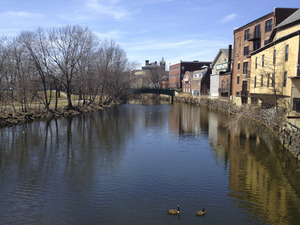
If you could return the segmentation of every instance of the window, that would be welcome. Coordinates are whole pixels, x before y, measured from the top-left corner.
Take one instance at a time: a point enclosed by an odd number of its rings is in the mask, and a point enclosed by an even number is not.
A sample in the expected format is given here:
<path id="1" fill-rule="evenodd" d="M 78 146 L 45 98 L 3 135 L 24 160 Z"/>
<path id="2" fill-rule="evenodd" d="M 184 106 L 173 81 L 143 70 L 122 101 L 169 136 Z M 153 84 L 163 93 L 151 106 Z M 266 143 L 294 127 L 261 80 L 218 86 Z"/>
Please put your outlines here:
<path id="1" fill-rule="evenodd" d="M 283 87 L 286 87 L 287 81 L 287 71 L 284 72 L 283 83 Z"/>
<path id="2" fill-rule="evenodd" d="M 277 64 L 276 63 L 276 50 L 274 50 L 273 55 L 273 65 Z"/>
<path id="3" fill-rule="evenodd" d="M 250 29 L 246 29 L 248 30 L 245 30 L 244 35 L 244 40 L 248 40 L 250 37 Z"/>
<path id="4" fill-rule="evenodd" d="M 268 32 L 272 30 L 272 19 L 268 20 L 265 22 L 265 32 Z"/>
<path id="5" fill-rule="evenodd" d="M 240 68 L 240 63 L 238 63 L 238 71 Z"/>
<path id="6" fill-rule="evenodd" d="M 262 56 L 262 67 L 264 67 L 264 60 L 265 56 L 263 54 Z"/>
<path id="7" fill-rule="evenodd" d="M 285 61 L 288 61 L 289 51 L 289 45 L 286 45 L 285 52 Z"/>
<path id="8" fill-rule="evenodd" d="M 244 49 L 244 56 L 250 55 L 249 54 L 249 46 L 245 46 Z"/>
<path id="9" fill-rule="evenodd" d="M 255 38 L 260 38 L 261 36 L 260 28 L 260 24 L 259 24 L 255 26 L 254 35 Z"/>
<path id="10" fill-rule="evenodd" d="M 261 75 L 261 87 L 263 87 L 263 75 Z"/>
<path id="11" fill-rule="evenodd" d="M 272 87 L 275 87 L 275 73 L 273 73 L 272 76 Z"/>
<path id="12" fill-rule="evenodd" d="M 254 82 L 254 88 L 256 88 L 257 78 L 255 75 Z"/>
<path id="13" fill-rule="evenodd" d="M 248 72 L 248 62 L 244 62 L 243 65 L 243 74 L 247 74 Z"/>
<path id="14" fill-rule="evenodd" d="M 253 44 L 253 49 L 254 51 L 260 48 L 261 44 L 260 40 L 258 41 L 254 41 Z"/>
<path id="15" fill-rule="evenodd" d="M 240 82 L 240 76 L 237 76 L 237 84 L 241 83 Z"/>
<path id="16" fill-rule="evenodd" d="M 255 63 L 255 69 L 257 69 L 258 59 L 256 56 Z"/>
<path id="17" fill-rule="evenodd" d="M 270 83 L 270 74 L 267 74 L 267 87 L 269 87 Z"/>

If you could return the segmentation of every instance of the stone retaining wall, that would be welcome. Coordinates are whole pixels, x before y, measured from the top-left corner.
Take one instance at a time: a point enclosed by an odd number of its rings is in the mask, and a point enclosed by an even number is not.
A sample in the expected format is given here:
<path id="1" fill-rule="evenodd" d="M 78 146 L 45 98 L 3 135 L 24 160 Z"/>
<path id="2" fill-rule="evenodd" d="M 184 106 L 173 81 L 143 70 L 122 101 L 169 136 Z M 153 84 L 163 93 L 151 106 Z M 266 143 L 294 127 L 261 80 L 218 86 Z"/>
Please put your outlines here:
<path id="1" fill-rule="evenodd" d="M 231 101 L 227 100 L 210 99 L 204 96 L 199 97 L 195 97 L 188 95 L 180 94 L 182 95 L 175 96 L 174 101 L 179 102 L 198 105 L 225 112 L 231 114 L 240 114 L 245 117 L 252 119 L 263 125 L 283 144 L 284 148 L 288 150 L 300 161 L 300 128 L 292 124 L 287 121 L 287 115 L 284 109 L 280 109 L 279 108 L 277 112 L 274 108 L 268 109 L 264 109 L 260 108 L 250 105 L 246 105 L 239 107 L 232 103 Z"/>

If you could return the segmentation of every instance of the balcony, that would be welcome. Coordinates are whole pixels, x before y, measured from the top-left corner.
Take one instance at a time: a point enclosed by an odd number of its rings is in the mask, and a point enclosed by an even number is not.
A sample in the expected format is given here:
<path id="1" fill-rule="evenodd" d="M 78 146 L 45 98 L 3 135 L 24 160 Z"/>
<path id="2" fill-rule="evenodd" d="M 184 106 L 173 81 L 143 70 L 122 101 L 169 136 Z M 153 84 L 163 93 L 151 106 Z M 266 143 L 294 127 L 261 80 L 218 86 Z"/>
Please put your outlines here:
<path id="1" fill-rule="evenodd" d="M 248 71 L 243 71 L 244 78 L 250 78 L 250 74 L 251 74 L 250 70 L 246 70 Z"/>
<path id="2" fill-rule="evenodd" d="M 249 38 L 248 41 L 254 41 L 262 39 L 261 38 L 261 32 L 254 32 L 249 34 Z"/>
<path id="3" fill-rule="evenodd" d="M 229 92 L 229 88 L 219 88 L 219 92 L 222 93 L 228 93 Z"/>

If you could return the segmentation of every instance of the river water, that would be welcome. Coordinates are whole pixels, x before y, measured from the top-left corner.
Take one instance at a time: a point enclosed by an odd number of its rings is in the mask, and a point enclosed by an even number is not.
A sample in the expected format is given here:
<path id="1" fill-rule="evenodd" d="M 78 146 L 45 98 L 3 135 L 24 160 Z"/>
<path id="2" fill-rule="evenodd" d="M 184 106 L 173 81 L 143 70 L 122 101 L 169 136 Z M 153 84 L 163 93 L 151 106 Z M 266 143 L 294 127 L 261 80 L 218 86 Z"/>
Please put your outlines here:
<path id="1" fill-rule="evenodd" d="M 140 105 L 126 104 L 115 108 L 67 119 L 56 119 L 0 129 L 0 224 L 88 224 L 119 225 L 148 224 L 152 225 L 185 224 L 300 224 L 300 166 L 265 130 L 247 121 L 240 121 L 232 117 L 195 106 L 183 104 Z M 167 209 L 176 209 L 180 204 L 180 216 L 167 215 Z M 194 215 L 201 208 L 206 208 L 206 215 L 201 217 Z"/>

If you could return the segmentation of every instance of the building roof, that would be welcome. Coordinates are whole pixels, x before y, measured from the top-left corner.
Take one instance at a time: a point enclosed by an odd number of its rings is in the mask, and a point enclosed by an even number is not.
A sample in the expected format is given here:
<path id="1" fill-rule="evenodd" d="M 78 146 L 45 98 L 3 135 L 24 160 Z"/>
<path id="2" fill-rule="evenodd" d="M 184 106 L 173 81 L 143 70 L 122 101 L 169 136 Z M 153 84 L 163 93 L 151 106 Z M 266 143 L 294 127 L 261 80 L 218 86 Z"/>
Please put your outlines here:
<path id="1" fill-rule="evenodd" d="M 208 68 L 204 68 L 206 69 L 202 69 L 200 70 L 194 71 L 192 78 L 192 80 L 201 80 L 205 75 L 208 71 Z"/>
<path id="2" fill-rule="evenodd" d="M 246 27 L 247 27 L 257 22 L 258 21 L 259 21 L 272 15 L 273 15 L 273 12 L 271 12 L 267 14 L 252 21 L 238 28 L 236 28 L 234 29 L 234 33 L 243 29 Z"/>
<path id="3" fill-rule="evenodd" d="M 212 65 L 214 65 L 220 56 L 222 52 L 227 56 L 228 59 L 229 55 L 229 49 L 220 49 L 218 53 L 212 63 Z M 233 50 L 232 48 L 231 55 L 231 60 L 233 60 Z"/>
<path id="4" fill-rule="evenodd" d="M 239 31 L 245 28 L 252 26 L 252 25 L 257 23 L 257 22 L 265 19 L 269 17 L 273 16 L 278 19 L 279 19 L 277 14 L 281 11 L 281 12 L 291 10 L 295 10 L 296 12 L 297 8 L 284 8 L 278 7 L 280 8 L 275 7 L 273 11 L 274 12 L 271 12 L 265 15 L 250 22 L 238 28 L 234 29 L 234 33 Z M 276 22 L 277 24 L 277 21 L 280 22 L 280 20 L 276 20 Z"/>
<path id="5" fill-rule="evenodd" d="M 283 21 L 274 28 L 270 37 L 270 39 L 272 42 L 278 30 L 284 29 L 286 28 L 300 23 L 300 8 L 297 10 Z"/>
<path id="6" fill-rule="evenodd" d="M 293 23 L 297 23 L 299 21 L 300 23 L 300 7 L 298 10 L 293 13 L 293 14 L 288 17 L 282 22 L 275 27 L 275 29 L 281 28 Z"/>
<path id="7" fill-rule="evenodd" d="M 300 35 L 300 30 L 298 30 L 289 34 L 279 38 L 280 39 L 274 40 L 273 41 L 258 49 L 250 53 L 251 57 L 252 56 L 262 51 L 264 51 L 264 50 L 277 44 L 293 37 L 296 36 Z"/>

